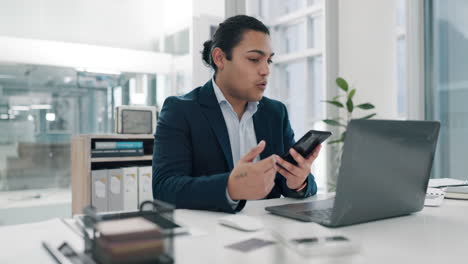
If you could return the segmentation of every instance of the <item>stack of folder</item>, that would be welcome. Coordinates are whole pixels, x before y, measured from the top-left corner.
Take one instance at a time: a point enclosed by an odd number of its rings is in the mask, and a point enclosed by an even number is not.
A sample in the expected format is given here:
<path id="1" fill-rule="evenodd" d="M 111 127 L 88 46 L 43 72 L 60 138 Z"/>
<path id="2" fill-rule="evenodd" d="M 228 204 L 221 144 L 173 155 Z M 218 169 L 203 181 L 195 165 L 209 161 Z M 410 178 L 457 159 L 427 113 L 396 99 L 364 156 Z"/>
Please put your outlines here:
<path id="1" fill-rule="evenodd" d="M 121 219 L 105 221 L 101 222 L 96 225 L 96 231 L 100 234 L 96 239 L 96 257 L 99 262 L 104 263 L 139 263 L 143 262 L 156 261 L 160 255 L 164 253 L 164 245 L 162 231 L 156 224 L 141 217 L 132 217 L 134 218 Z"/>

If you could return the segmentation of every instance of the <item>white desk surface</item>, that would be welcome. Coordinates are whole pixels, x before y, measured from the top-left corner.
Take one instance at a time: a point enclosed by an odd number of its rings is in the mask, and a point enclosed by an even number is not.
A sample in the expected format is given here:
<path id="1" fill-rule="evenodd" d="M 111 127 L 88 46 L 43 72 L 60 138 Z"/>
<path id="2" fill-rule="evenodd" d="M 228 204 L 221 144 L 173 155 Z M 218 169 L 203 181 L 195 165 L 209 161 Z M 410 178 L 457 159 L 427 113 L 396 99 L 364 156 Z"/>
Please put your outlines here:
<path id="1" fill-rule="evenodd" d="M 357 254 L 339 257 L 305 258 L 280 244 L 270 245 L 245 254 L 224 247 L 229 244 L 251 238 L 260 238 L 273 240 L 266 231 L 260 231 L 251 233 L 239 231 L 217 224 L 218 218 L 227 215 L 222 213 L 192 210 L 176 210 L 175 219 L 186 226 L 202 230 L 204 234 L 176 237 L 175 242 L 176 263 L 371 263 L 465 263 L 468 259 L 468 201 L 446 199 L 440 207 L 426 207 L 420 212 L 411 215 L 334 229 L 326 228 L 314 223 L 307 223 L 272 215 L 264 210 L 265 206 L 305 201 L 286 198 L 255 201 L 248 202 L 241 214 L 257 217 L 269 228 L 289 237 L 296 237 L 330 235 L 343 235 L 360 244 L 361 248 Z M 82 249 L 81 238 L 58 219 L 32 224 L 0 227 L 0 263 L 56 263 L 42 247 L 40 241 L 45 239 L 59 242 L 65 239 L 78 249 Z M 306 200 L 317 199 L 313 197 Z"/>

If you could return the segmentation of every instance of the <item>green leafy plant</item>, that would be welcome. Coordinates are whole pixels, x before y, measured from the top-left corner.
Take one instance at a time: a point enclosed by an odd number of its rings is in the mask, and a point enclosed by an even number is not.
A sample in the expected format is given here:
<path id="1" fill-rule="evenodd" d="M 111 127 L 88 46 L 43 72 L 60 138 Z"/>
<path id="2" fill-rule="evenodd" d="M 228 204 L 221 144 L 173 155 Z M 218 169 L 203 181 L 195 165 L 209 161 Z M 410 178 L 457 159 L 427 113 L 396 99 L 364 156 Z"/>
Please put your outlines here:
<path id="1" fill-rule="evenodd" d="M 333 140 L 328 142 L 328 144 L 335 144 L 344 142 L 346 134 L 346 129 L 348 125 L 352 118 L 353 112 L 355 109 L 370 110 L 375 109 L 374 105 L 370 103 L 362 103 L 357 105 L 353 102 L 353 98 L 356 93 L 356 88 L 350 88 L 348 82 L 343 78 L 339 77 L 336 79 L 336 83 L 340 89 L 340 94 L 334 97 L 333 99 L 324 101 L 323 102 L 330 104 L 336 107 L 340 110 L 346 110 L 346 118 L 338 117 L 323 120 L 326 124 L 339 127 L 344 128 L 344 131 L 340 134 L 339 138 Z M 369 119 L 375 116 L 377 113 L 372 113 L 359 118 L 357 119 Z"/>

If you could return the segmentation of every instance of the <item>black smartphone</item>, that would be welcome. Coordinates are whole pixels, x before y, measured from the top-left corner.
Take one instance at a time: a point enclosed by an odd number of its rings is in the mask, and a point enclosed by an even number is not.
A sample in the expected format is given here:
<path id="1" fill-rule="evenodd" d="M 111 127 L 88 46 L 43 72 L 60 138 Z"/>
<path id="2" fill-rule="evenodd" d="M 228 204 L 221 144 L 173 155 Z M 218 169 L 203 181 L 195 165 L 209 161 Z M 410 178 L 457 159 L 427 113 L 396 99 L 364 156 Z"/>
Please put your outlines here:
<path id="1" fill-rule="evenodd" d="M 332 133 L 328 131 L 324 131 L 310 130 L 298 141 L 292 146 L 298 153 L 305 158 L 311 154 L 314 149 L 332 135 Z M 288 149 L 281 157 L 285 160 L 292 164 L 297 165 L 297 163 L 291 155 Z"/>

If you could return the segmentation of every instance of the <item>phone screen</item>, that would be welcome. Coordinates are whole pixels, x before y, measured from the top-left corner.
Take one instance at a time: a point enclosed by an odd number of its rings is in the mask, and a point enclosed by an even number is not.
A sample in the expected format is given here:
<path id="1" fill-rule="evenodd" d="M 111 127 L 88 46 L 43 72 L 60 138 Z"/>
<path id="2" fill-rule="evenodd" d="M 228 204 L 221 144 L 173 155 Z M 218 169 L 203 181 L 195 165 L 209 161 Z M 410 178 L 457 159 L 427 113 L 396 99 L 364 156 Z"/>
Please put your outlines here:
<path id="1" fill-rule="evenodd" d="M 332 133 L 328 131 L 322 131 L 310 130 L 298 141 L 292 146 L 298 153 L 305 158 L 311 154 L 314 149 L 332 135 Z M 294 159 L 290 154 L 288 149 L 282 156 L 283 159 L 297 166 L 297 162 Z"/>

